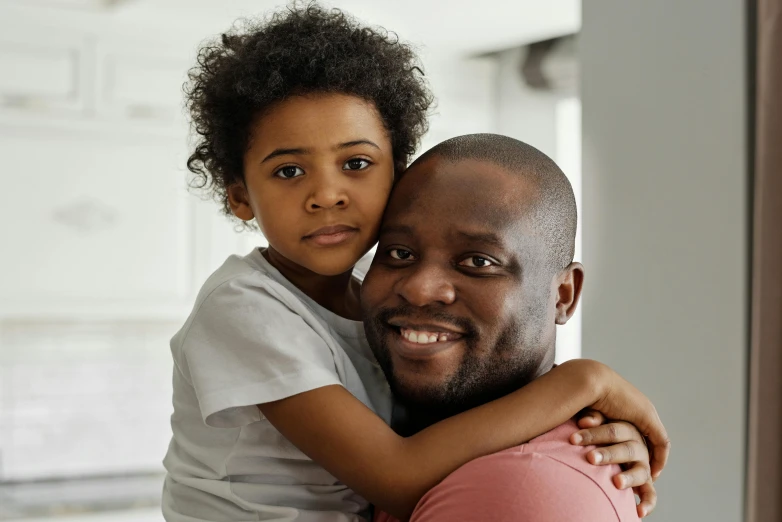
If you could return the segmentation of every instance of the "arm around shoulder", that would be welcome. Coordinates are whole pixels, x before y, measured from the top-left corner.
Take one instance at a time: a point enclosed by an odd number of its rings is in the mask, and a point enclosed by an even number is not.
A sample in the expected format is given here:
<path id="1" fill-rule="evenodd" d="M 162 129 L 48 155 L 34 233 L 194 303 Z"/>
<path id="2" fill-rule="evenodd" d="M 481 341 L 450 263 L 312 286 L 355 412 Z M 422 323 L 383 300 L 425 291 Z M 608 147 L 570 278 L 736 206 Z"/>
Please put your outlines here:
<path id="1" fill-rule="evenodd" d="M 596 400 L 599 395 L 592 387 L 590 373 L 578 363 L 561 367 L 510 395 L 442 421 L 408 438 L 400 437 L 376 415 L 342 387 L 328 386 L 274 402 L 259 405 L 261 412 L 282 434 L 303 452 L 343 482 L 383 510 L 401 519 L 407 518 L 422 497 L 449 474 L 471 460 L 523 443 L 556 427 Z"/>

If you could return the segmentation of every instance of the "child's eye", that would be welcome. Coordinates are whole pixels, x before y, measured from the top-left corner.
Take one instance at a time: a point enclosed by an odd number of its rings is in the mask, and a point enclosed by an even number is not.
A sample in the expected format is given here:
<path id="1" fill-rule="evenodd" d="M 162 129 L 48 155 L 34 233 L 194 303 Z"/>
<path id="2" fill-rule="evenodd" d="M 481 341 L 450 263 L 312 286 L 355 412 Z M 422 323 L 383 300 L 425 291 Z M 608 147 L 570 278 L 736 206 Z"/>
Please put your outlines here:
<path id="1" fill-rule="evenodd" d="M 292 166 L 286 166 L 277 170 L 274 174 L 274 176 L 285 179 L 291 179 L 303 175 L 304 171 L 300 167 Z"/>
<path id="2" fill-rule="evenodd" d="M 413 257 L 411 252 L 407 250 L 399 248 L 395 248 L 388 251 L 389 255 L 394 259 L 401 260 L 408 260 Z"/>
<path id="3" fill-rule="evenodd" d="M 472 256 L 459 263 L 460 267 L 461 266 L 472 268 L 480 268 L 487 267 L 495 265 L 494 262 L 485 257 L 479 256 Z"/>
<path id="4" fill-rule="evenodd" d="M 345 170 L 362 170 L 366 168 L 372 163 L 367 160 L 359 158 L 349 159 L 344 165 L 343 168 Z"/>

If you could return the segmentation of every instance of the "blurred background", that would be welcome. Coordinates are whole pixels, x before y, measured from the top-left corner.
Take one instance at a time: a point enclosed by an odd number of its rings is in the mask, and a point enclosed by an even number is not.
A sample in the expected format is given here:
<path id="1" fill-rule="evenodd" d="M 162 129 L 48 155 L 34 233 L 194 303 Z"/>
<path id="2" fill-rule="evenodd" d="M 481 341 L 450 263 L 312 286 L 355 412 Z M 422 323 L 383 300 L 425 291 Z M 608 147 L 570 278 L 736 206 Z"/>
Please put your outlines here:
<path id="1" fill-rule="evenodd" d="M 558 333 L 558 359 L 589 356 L 615 368 L 654 400 L 674 442 L 671 461 L 658 486 L 661 501 L 651 520 L 736 522 L 744 518 L 752 493 L 747 496 L 748 461 L 759 456 L 747 437 L 753 390 L 749 371 L 754 120 L 754 3 L 735 0 L 656 1 L 496 0 L 457 3 L 444 0 L 329 0 L 325 5 L 342 8 L 368 24 L 382 25 L 417 46 L 438 104 L 421 151 L 446 138 L 466 133 L 495 132 L 527 141 L 553 157 L 571 179 L 581 212 L 577 256 L 586 266 L 586 287 L 579 315 Z M 0 349 L 0 520 L 158 522 L 163 459 L 170 436 L 171 359 L 167 342 L 186 317 L 202 281 L 228 256 L 266 243 L 258 234 L 238 233 L 212 202 L 187 191 L 188 130 L 181 89 L 200 43 L 229 28 L 238 17 L 256 17 L 286 3 L 273 0 L 0 0 Z M 758 458 L 779 458 L 778 442 Z"/>

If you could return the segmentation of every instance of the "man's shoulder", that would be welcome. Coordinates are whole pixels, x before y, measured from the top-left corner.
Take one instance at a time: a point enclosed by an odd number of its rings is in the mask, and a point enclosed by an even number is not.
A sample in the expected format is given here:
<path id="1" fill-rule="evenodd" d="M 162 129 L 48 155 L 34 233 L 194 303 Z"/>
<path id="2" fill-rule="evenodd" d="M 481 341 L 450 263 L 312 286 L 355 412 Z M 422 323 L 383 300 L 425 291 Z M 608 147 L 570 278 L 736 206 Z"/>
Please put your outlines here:
<path id="1" fill-rule="evenodd" d="M 596 469 L 608 469 L 612 466 L 605 466 L 601 468 L 591 465 L 586 459 L 586 455 L 593 447 L 578 446 L 570 443 L 570 436 L 579 429 L 574 420 L 570 420 L 544 434 L 533 439 L 527 443 L 507 451 L 515 451 L 525 454 L 535 454 L 549 457 L 566 465 L 570 465 L 582 469 L 590 475 Z"/>
<path id="2" fill-rule="evenodd" d="M 589 513 L 590 517 L 582 520 L 620 521 L 637 520 L 634 497 L 630 490 L 622 491 L 616 489 L 610 478 L 620 470 L 615 466 L 593 466 L 585 458 L 590 448 L 570 445 L 569 436 L 578 429 L 574 422 L 568 422 L 526 444 L 474 460 L 458 469 L 425 496 L 417 508 L 418 520 L 446 520 L 442 516 L 445 511 L 470 512 L 469 506 L 473 504 L 481 508 L 504 513 L 503 520 L 530 520 L 541 521 L 570 519 L 579 514 Z"/>
<path id="3" fill-rule="evenodd" d="M 472 473 L 479 470 L 483 473 L 487 470 L 507 467 L 508 463 L 513 463 L 508 469 L 516 476 L 523 477 L 530 466 L 539 461 L 555 468 L 562 466 L 573 469 L 587 476 L 600 478 L 604 471 L 610 484 L 610 479 L 618 468 L 611 466 L 604 466 L 600 467 L 592 465 L 586 460 L 586 454 L 593 448 L 573 445 L 569 441 L 570 437 L 578 428 L 575 422 L 571 420 L 536 438 L 527 443 L 476 459 L 464 465 L 451 475 L 466 473 Z"/>

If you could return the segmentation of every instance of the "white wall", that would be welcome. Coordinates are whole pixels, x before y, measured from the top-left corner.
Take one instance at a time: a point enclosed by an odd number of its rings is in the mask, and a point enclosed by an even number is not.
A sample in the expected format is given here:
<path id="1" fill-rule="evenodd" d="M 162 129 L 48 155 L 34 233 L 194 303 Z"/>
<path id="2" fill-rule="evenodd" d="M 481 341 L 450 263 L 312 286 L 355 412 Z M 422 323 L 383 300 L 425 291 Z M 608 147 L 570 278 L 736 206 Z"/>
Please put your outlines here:
<path id="1" fill-rule="evenodd" d="M 573 190 L 577 206 L 577 229 L 575 241 L 574 260 L 578 262 L 583 262 L 583 201 L 582 188 L 583 184 L 582 169 L 581 103 L 579 98 L 572 97 L 559 100 L 556 109 L 556 154 L 554 158 L 569 180 Z M 582 301 L 574 314 L 566 324 L 557 327 L 556 350 L 556 362 L 559 363 L 582 356 L 582 335 L 583 305 Z"/>
<path id="2" fill-rule="evenodd" d="M 436 98 L 436 103 L 430 118 L 430 128 L 428 134 L 423 138 L 419 154 L 424 152 L 441 141 L 463 134 L 483 132 L 496 132 L 495 103 L 495 84 L 498 67 L 496 61 L 490 58 L 467 58 L 450 56 L 424 51 L 422 55 L 426 77 Z"/>
<path id="3" fill-rule="evenodd" d="M 556 158 L 557 146 L 556 112 L 557 104 L 563 97 L 555 93 L 534 90 L 526 86 L 521 75 L 521 67 L 526 51 L 523 47 L 500 52 L 496 56 L 498 67 L 495 90 L 497 99 L 495 108 L 497 132 L 527 142 L 553 158 Z"/>
<path id="4" fill-rule="evenodd" d="M 742 520 L 746 402 L 748 207 L 745 14 L 744 3 L 731 0 L 690 0 L 625 1 L 593 0 L 584 3 L 581 47 L 586 288 L 584 298 L 583 355 L 606 361 L 652 398 L 670 431 L 673 447 L 670 463 L 658 484 L 660 502 L 653 520 L 735 522 Z"/>

